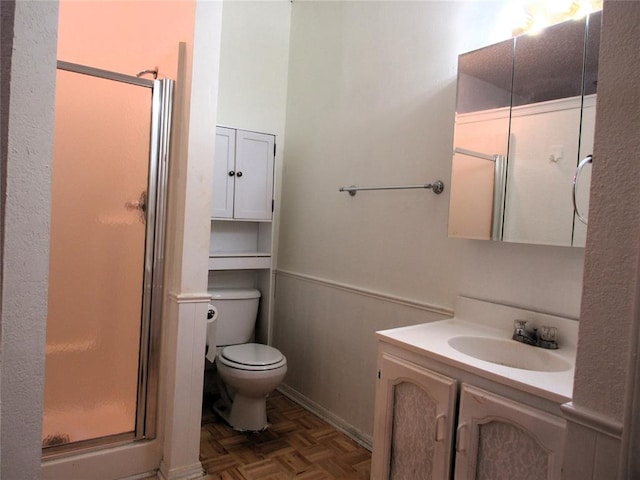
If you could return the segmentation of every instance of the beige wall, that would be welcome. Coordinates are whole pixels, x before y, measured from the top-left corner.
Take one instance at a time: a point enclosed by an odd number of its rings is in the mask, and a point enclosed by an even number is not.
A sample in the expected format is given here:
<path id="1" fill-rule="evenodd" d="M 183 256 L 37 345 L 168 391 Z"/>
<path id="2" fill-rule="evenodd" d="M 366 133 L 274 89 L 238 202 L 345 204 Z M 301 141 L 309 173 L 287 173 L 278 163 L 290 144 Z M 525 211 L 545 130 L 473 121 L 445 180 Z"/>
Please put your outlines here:
<path id="1" fill-rule="evenodd" d="M 275 331 L 276 344 L 289 358 L 290 374 L 285 380 L 286 385 L 329 411 L 338 412 L 343 421 L 360 431 L 371 434 L 373 410 L 371 400 L 375 374 L 373 330 L 395 326 L 399 318 L 411 324 L 434 318 L 419 308 L 442 307 L 450 312 L 459 293 L 577 318 L 579 311 L 584 250 L 452 239 L 447 237 L 457 54 L 500 40 L 492 35 L 506 2 L 293 2 L 290 47 L 287 116 L 278 270 L 286 273 L 277 277 Z M 361 192 L 354 197 L 337 191 L 342 185 L 398 185 L 430 182 L 443 179 L 447 190 L 439 197 L 429 191 Z M 402 302 L 372 309 L 373 298 L 400 298 Z M 344 287 L 354 293 L 341 295 L 337 309 L 330 289 Z M 337 376 L 365 380 L 343 381 L 337 389 L 332 382 L 317 381 Z M 300 326 L 323 337 L 298 336 Z M 354 404 L 363 408 L 355 414 Z"/>
<path id="2" fill-rule="evenodd" d="M 285 127 L 290 27 L 292 4 L 289 0 L 274 0 L 270 1 L 224 1 L 223 6 L 223 20 L 221 36 L 221 49 L 217 124 L 247 130 L 274 134 L 276 138 L 275 209 L 276 217 L 273 251 L 275 264 L 277 251 L 277 222 L 280 205 L 280 190 L 285 134 Z"/>
<path id="3" fill-rule="evenodd" d="M 221 36 L 221 55 L 219 71 L 218 124 L 254 131 L 283 134 L 285 120 L 291 3 L 285 0 L 275 1 L 227 1 L 223 3 L 223 22 Z"/>
<path id="4" fill-rule="evenodd" d="M 450 181 L 457 54 L 492 41 L 490 35 L 503 4 L 487 2 L 294 2 L 293 8 L 281 228 L 278 268 L 451 308 L 458 293 L 466 293 L 577 317 L 579 309 L 582 250 L 477 242 L 447 238 L 449 188 L 439 197 L 428 191 L 362 192 L 353 198 L 337 189 L 348 184 L 369 185 L 427 183 L 441 178 L 448 187 Z"/>

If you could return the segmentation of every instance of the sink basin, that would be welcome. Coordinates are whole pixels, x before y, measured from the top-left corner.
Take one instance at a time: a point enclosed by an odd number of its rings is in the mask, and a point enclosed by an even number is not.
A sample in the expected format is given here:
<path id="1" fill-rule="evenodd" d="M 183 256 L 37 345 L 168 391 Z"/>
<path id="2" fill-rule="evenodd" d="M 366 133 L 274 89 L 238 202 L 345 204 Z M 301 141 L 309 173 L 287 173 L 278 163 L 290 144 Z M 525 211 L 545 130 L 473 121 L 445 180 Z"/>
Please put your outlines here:
<path id="1" fill-rule="evenodd" d="M 571 369 L 571 364 L 551 351 L 536 347 L 522 344 L 513 340 L 492 337 L 470 336 L 458 336 L 451 338 L 448 342 L 451 347 L 460 352 L 480 360 L 513 368 L 535 371 L 559 372 Z"/>

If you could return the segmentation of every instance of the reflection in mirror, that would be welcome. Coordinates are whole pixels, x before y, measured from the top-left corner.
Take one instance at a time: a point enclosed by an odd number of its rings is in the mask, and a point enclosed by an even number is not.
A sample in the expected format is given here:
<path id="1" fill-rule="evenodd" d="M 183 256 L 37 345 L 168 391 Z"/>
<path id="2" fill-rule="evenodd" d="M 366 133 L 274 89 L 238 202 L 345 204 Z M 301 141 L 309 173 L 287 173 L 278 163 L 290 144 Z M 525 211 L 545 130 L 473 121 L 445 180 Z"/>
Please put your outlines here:
<path id="1" fill-rule="evenodd" d="M 570 21 L 549 27 L 537 35 L 523 35 L 515 39 L 513 91 L 503 240 L 513 242 L 571 246 L 574 214 L 570 188 L 577 163 L 580 133 L 582 78 L 586 21 L 578 21 Z"/>
<path id="2" fill-rule="evenodd" d="M 579 159 L 583 159 L 593 153 L 593 145 L 595 130 L 595 126 L 599 49 L 602 12 L 598 11 L 590 15 L 587 21 L 588 34 L 585 58 L 584 83 L 583 88 L 584 94 L 583 101 Z M 581 214 L 588 217 L 589 201 L 589 189 L 591 181 L 591 163 L 581 171 L 576 191 L 576 206 Z M 572 245 L 581 247 L 585 246 L 587 226 L 575 214 L 574 219 L 573 239 Z"/>
<path id="3" fill-rule="evenodd" d="M 450 201 L 449 236 L 479 239 L 500 239 L 502 227 L 502 210 L 504 191 L 504 163 L 508 150 L 513 54 L 513 42 L 509 40 L 459 56 L 458 73 L 458 88 Z"/>
<path id="4" fill-rule="evenodd" d="M 476 239 L 490 239 L 524 243 L 572 246 L 584 246 L 586 227 L 574 216 L 573 199 L 573 180 L 579 160 L 593 153 L 599 37 L 601 12 L 596 12 L 588 18 L 554 25 L 535 35 L 525 35 L 459 56 L 458 91 L 452 168 L 449 236 Z M 581 214 L 587 213 L 591 165 L 582 169 L 575 197 Z"/>

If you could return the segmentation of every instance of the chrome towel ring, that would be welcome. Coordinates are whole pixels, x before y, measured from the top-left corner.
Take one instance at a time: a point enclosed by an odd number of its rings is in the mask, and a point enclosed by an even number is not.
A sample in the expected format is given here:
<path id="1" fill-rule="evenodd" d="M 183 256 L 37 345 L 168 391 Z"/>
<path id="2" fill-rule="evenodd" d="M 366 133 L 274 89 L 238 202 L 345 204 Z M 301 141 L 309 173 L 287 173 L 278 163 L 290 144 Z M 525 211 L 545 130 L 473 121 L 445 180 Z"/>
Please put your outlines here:
<path id="1" fill-rule="evenodd" d="M 576 192 L 578 183 L 578 179 L 580 174 L 582 170 L 587 164 L 592 163 L 593 157 L 592 155 L 588 155 L 580 162 L 576 170 L 576 172 L 573 178 L 573 190 L 572 194 L 573 204 L 574 210 L 577 217 L 583 224 L 587 225 L 588 219 L 582 215 L 579 211 L 577 204 L 576 197 Z"/>

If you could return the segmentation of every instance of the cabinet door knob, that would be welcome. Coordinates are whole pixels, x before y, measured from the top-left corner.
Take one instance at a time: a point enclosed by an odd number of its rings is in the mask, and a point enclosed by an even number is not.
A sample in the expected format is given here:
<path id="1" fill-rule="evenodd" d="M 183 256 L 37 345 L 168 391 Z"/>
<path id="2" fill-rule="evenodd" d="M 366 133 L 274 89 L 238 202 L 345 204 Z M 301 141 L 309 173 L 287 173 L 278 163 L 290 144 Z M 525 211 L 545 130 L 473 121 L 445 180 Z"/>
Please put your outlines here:
<path id="1" fill-rule="evenodd" d="M 240 171 L 236 173 L 237 178 L 238 177 L 242 177 L 243 175 L 244 174 Z"/>
<path id="2" fill-rule="evenodd" d="M 228 175 L 232 177 L 235 175 L 235 171 L 232 170 L 228 172 Z"/>

